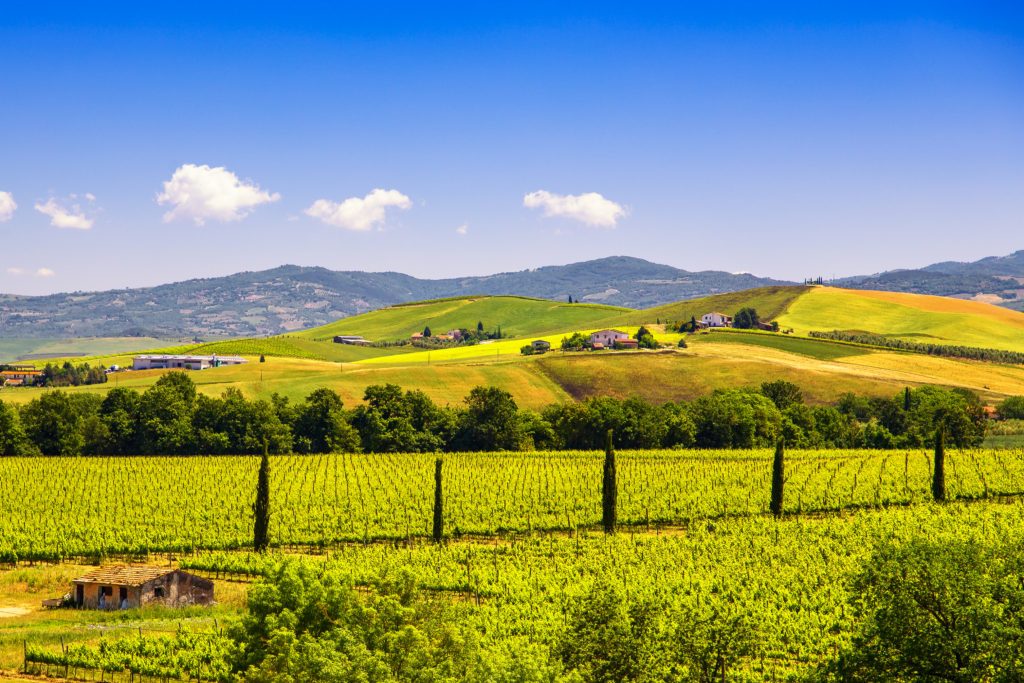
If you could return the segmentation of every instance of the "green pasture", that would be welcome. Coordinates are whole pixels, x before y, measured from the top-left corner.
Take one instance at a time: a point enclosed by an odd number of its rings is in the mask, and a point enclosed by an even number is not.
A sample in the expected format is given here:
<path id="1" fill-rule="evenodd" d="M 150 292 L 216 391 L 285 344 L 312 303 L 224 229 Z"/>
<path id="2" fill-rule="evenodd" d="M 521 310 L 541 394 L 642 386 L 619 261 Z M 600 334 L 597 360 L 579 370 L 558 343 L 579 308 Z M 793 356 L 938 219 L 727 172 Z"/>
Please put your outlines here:
<path id="1" fill-rule="evenodd" d="M 137 351 L 161 347 L 174 342 L 170 340 L 150 337 L 104 337 L 102 338 L 90 338 L 0 339 L 0 362 L 5 363 L 15 362 L 26 358 L 28 362 L 40 362 L 45 364 L 47 358 L 84 357 L 102 356 L 111 354 Z"/>
<path id="2" fill-rule="evenodd" d="M 316 340 L 328 340 L 337 335 L 361 335 L 372 341 L 408 339 L 413 332 L 421 332 L 427 325 L 435 335 L 455 328 L 476 329 L 477 323 L 482 322 L 486 331 L 494 331 L 500 326 L 503 335 L 518 338 L 580 328 L 592 328 L 629 310 L 617 307 L 591 304 L 573 304 L 520 297 L 496 296 L 462 299 L 450 299 L 391 307 L 340 320 L 330 324 L 290 335 Z"/>
<path id="3" fill-rule="evenodd" d="M 740 309 L 746 307 L 754 308 L 762 319 L 767 320 L 775 319 L 785 311 L 790 304 L 812 288 L 803 286 L 772 286 L 709 296 L 622 314 L 615 322 L 622 324 L 635 324 L 652 323 L 658 320 L 687 321 L 693 316 L 699 320 L 702 315 L 712 312 L 720 312 L 731 316 Z"/>
<path id="4" fill-rule="evenodd" d="M 871 350 L 860 347 L 823 340 L 791 336 L 783 334 L 766 332 L 721 330 L 717 329 L 707 334 L 688 335 L 687 340 L 696 343 L 711 341 L 715 343 L 735 343 L 772 348 L 821 360 L 831 360 L 870 353 Z"/>
<path id="5" fill-rule="evenodd" d="M 800 334 L 813 330 L 861 330 L 876 334 L 922 342 L 1024 351 L 1024 314 L 991 305 L 957 299 L 882 292 L 866 292 L 825 287 L 815 287 L 790 303 L 787 309 L 777 320 L 783 328 L 791 327 Z"/>

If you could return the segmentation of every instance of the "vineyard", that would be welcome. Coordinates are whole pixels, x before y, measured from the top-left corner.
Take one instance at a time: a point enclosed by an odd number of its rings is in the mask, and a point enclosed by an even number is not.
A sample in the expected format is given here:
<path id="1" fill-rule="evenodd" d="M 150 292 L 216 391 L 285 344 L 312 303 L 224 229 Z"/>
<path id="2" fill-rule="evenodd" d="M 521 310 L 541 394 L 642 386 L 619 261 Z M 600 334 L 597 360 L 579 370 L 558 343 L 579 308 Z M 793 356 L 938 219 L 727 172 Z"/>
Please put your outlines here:
<path id="1" fill-rule="evenodd" d="M 244 549 L 252 544 L 252 514 L 258 458 L 226 457 L 50 458 L 0 458 L 0 509 L 8 511 L 0 521 L 0 561 L 7 563 L 163 553 Z M 271 545 L 326 549 L 344 543 L 415 540 L 431 536 L 434 455 L 424 454 L 336 454 L 315 456 L 279 456 L 271 458 Z M 453 454 L 444 457 L 445 528 L 452 537 L 485 537 L 545 531 L 571 534 L 600 523 L 601 456 L 594 452 L 560 452 Z M 766 450 L 730 451 L 623 451 L 619 458 L 619 523 L 645 530 L 666 526 L 691 526 L 696 520 L 760 516 L 767 511 L 771 482 L 771 453 Z M 930 499 L 931 455 L 929 451 L 793 451 L 787 456 L 785 512 L 790 515 L 914 504 Z M 968 450 L 949 453 L 946 463 L 949 499 L 1015 496 L 1024 490 L 1024 458 L 1018 450 Z"/>
<path id="2" fill-rule="evenodd" d="M 489 644 L 530 643 L 549 648 L 565 625 L 570 605 L 597 585 L 612 586 L 635 595 L 659 595 L 689 613 L 716 620 L 739 614 L 754 615 L 760 646 L 757 655 L 745 659 L 729 676 L 732 681 L 794 680 L 849 641 L 853 617 L 847 577 L 870 558 L 878 542 L 926 536 L 941 542 L 959 540 L 982 543 L 1018 537 L 1024 532 L 1024 511 L 1018 504 L 973 504 L 945 506 L 927 504 L 825 516 L 810 516 L 779 521 L 760 515 L 693 523 L 686 533 L 619 534 L 612 537 L 586 531 L 572 538 L 557 534 L 537 534 L 487 542 L 399 547 L 394 544 L 356 544 L 304 561 L 346 573 L 352 584 L 369 589 L 414 578 L 427 591 L 461 597 L 471 607 L 468 618 Z M 159 669 L 205 680 L 219 680 L 217 657 L 226 658 L 227 648 L 215 642 L 176 661 L 174 638 L 162 637 L 151 645 L 132 640 L 71 651 L 30 651 L 29 660 L 57 666 L 90 666 L 111 672 L 128 670 L 146 675 Z M 215 552 L 197 554 L 182 563 L 193 571 L 264 574 L 283 559 L 282 555 Z M 146 646 L 152 656 L 137 655 Z"/>

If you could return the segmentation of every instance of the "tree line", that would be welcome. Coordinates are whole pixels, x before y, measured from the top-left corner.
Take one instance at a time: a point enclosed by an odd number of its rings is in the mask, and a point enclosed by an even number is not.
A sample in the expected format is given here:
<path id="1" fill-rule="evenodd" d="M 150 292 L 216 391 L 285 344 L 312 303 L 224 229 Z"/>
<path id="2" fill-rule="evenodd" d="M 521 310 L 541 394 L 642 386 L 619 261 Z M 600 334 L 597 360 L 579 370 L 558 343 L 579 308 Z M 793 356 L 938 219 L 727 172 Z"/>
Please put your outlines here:
<path id="1" fill-rule="evenodd" d="M 45 392 L 21 407 L 0 402 L 0 455 L 130 455 L 249 454 L 262 452 L 264 441 L 270 453 L 379 452 L 454 452 L 514 450 L 601 450 L 610 429 L 614 435 L 613 447 L 630 449 L 771 447 L 780 436 L 792 448 L 902 448 L 932 446 L 936 427 L 942 427 L 949 442 L 958 447 L 979 446 L 984 437 L 986 418 L 981 401 L 972 391 L 928 386 L 906 390 L 891 398 L 870 398 L 847 393 L 833 406 L 806 406 L 800 387 L 785 381 L 766 382 L 756 388 L 720 389 L 696 399 L 655 405 L 639 397 L 624 399 L 604 397 L 548 406 L 540 411 L 519 408 L 511 394 L 497 387 L 476 386 L 459 406 L 440 406 L 419 390 L 405 390 L 393 384 L 367 386 L 363 403 L 349 410 L 335 391 L 320 387 L 298 402 L 274 393 L 269 399 L 249 399 L 232 387 L 217 398 L 200 394 L 186 372 L 168 372 L 144 392 L 119 386 L 105 395 L 68 393 L 59 389 Z"/>

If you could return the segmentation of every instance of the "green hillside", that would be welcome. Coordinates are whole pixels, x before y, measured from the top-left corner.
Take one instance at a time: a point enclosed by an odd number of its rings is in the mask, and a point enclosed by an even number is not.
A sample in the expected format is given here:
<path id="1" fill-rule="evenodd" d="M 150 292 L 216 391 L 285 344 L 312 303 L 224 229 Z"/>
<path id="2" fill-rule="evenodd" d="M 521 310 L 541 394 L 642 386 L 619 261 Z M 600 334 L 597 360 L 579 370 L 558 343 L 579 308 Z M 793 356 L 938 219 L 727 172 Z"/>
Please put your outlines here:
<path id="1" fill-rule="evenodd" d="M 139 351 L 164 346 L 174 341 L 149 337 L 83 337 L 77 338 L 30 339 L 14 338 L 0 339 L 0 362 L 8 363 L 23 360 L 33 360 L 50 358 L 81 357 Z"/>
<path id="2" fill-rule="evenodd" d="M 988 304 L 958 299 L 911 294 L 842 289 L 816 286 L 791 302 L 777 321 L 784 327 L 791 327 L 800 333 L 816 330 L 853 330 L 921 342 L 1024 351 L 1024 314 Z"/>
<path id="3" fill-rule="evenodd" d="M 333 323 L 297 333 L 292 335 L 318 341 L 329 341 L 336 335 L 361 335 L 372 341 L 392 341 L 409 338 L 412 333 L 421 331 L 428 325 L 435 334 L 458 328 L 475 329 L 479 321 L 487 331 L 494 331 L 500 326 L 503 335 L 517 338 L 583 328 L 592 328 L 631 310 L 618 307 L 590 304 L 573 304 L 521 297 L 500 296 L 480 297 L 436 300 L 391 307 L 339 320 Z"/>
<path id="4" fill-rule="evenodd" d="M 674 303 L 624 314 L 614 322 L 624 325 L 636 325 L 658 321 L 684 321 L 694 317 L 698 319 L 706 313 L 717 312 L 732 315 L 740 309 L 746 307 L 754 308 L 762 320 L 773 320 L 783 313 L 790 304 L 813 288 L 804 286 L 771 286 L 716 295 Z"/>

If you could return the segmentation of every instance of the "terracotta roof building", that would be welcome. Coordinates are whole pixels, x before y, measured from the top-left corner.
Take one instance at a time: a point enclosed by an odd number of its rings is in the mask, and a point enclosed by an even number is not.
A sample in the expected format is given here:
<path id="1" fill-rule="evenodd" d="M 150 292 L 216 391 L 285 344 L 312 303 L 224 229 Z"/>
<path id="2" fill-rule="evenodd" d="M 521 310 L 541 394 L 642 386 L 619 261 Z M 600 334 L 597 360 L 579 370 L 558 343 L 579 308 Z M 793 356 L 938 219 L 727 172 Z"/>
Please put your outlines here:
<path id="1" fill-rule="evenodd" d="M 170 606 L 207 605 L 214 601 L 214 583 L 209 580 L 178 569 L 144 566 L 115 565 L 96 570 L 74 580 L 74 604 L 79 607 L 98 609 L 125 609 L 153 603 L 165 604 Z"/>

